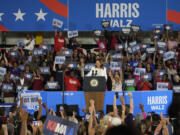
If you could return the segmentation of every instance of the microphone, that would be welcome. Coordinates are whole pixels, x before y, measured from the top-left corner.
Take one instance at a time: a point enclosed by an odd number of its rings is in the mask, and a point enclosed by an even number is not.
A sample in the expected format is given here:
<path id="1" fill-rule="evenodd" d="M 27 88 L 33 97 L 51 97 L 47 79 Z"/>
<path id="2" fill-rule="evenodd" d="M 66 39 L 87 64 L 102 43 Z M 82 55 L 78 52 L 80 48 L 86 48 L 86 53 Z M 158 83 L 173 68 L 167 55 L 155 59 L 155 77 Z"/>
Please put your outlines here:
<path id="1" fill-rule="evenodd" d="M 95 72 L 95 76 L 97 76 L 97 69 Z"/>
<path id="2" fill-rule="evenodd" d="M 94 70 L 92 70 L 92 76 L 94 76 Z"/>

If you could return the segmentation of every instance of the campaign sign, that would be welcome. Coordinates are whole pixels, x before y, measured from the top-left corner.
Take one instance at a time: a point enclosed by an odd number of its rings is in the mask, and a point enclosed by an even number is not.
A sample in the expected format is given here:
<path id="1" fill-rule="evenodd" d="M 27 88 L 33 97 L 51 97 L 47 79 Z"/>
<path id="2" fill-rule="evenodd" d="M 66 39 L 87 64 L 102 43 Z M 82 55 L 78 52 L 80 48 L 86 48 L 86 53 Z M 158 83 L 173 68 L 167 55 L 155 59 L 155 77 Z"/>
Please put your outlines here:
<path id="1" fill-rule="evenodd" d="M 174 85 L 173 88 L 174 92 L 176 93 L 180 93 L 180 85 Z"/>
<path id="2" fill-rule="evenodd" d="M 86 71 L 90 71 L 93 66 L 94 68 L 95 64 L 93 63 L 87 63 L 89 64 L 85 64 L 84 70 Z"/>
<path id="3" fill-rule="evenodd" d="M 160 54 L 164 54 L 166 52 L 163 50 L 158 50 L 157 52 Z"/>
<path id="4" fill-rule="evenodd" d="M 140 30 L 140 26 L 135 25 L 131 25 L 132 30 L 135 32 L 139 32 Z"/>
<path id="5" fill-rule="evenodd" d="M 17 92 L 28 90 L 28 86 L 17 85 L 16 89 L 16 93 Z"/>
<path id="6" fill-rule="evenodd" d="M 156 34 L 161 34 L 162 33 L 162 29 L 161 28 L 158 28 L 154 29 L 153 33 Z"/>
<path id="7" fill-rule="evenodd" d="M 53 48 L 49 45 L 45 45 L 41 44 L 40 43 L 39 48 L 44 50 L 47 51 L 52 49 Z"/>
<path id="8" fill-rule="evenodd" d="M 85 121 L 89 121 L 90 114 L 88 113 L 86 113 L 84 117 Z M 98 120 L 100 119 L 100 113 L 97 112 L 95 115 Z"/>
<path id="9" fill-rule="evenodd" d="M 62 28 L 63 24 L 63 21 L 59 20 L 54 18 L 52 24 L 54 26 L 59 27 L 57 28 Z"/>
<path id="10" fill-rule="evenodd" d="M 115 44 L 115 48 L 116 50 L 120 50 L 124 49 L 124 45 L 122 44 Z"/>
<path id="11" fill-rule="evenodd" d="M 55 59 L 55 64 L 64 64 L 66 59 L 65 56 L 56 56 Z"/>
<path id="12" fill-rule="evenodd" d="M 67 57 L 71 57 L 73 53 L 73 50 L 71 49 L 62 49 L 62 55 Z"/>
<path id="13" fill-rule="evenodd" d="M 140 51 L 140 46 L 139 45 L 136 45 L 132 46 L 132 51 L 133 53 L 137 53 L 138 51 L 139 49 Z"/>
<path id="14" fill-rule="evenodd" d="M 6 74 L 6 70 L 8 69 L 1 67 L 0 68 L 0 76 L 4 76 Z"/>
<path id="15" fill-rule="evenodd" d="M 16 51 L 12 51 L 14 50 L 10 51 L 8 54 L 11 56 L 16 57 L 18 56 L 18 52 Z"/>
<path id="16" fill-rule="evenodd" d="M 101 30 L 95 30 L 94 33 L 96 36 L 101 36 L 101 32 L 102 34 Z"/>
<path id="17" fill-rule="evenodd" d="M 127 49 L 128 53 L 132 53 L 132 51 L 131 47 L 128 47 Z"/>
<path id="18" fill-rule="evenodd" d="M 150 80 L 152 80 L 152 75 L 150 73 L 146 73 L 148 74 L 141 75 L 141 79 L 144 80 L 152 81 Z"/>
<path id="19" fill-rule="evenodd" d="M 68 31 L 68 38 L 78 37 L 78 31 L 76 30 L 72 31 Z"/>
<path id="20" fill-rule="evenodd" d="M 166 42 L 159 41 L 158 43 L 157 41 L 158 48 L 165 48 L 166 46 Z"/>
<path id="21" fill-rule="evenodd" d="M 163 83 L 157 82 L 157 90 L 168 90 L 168 83 Z"/>
<path id="22" fill-rule="evenodd" d="M 14 81 L 18 80 L 19 78 L 20 77 L 12 74 L 10 75 L 10 79 L 12 79 Z"/>
<path id="23" fill-rule="evenodd" d="M 133 42 L 129 42 L 129 44 L 131 47 L 137 45 L 137 41 L 131 41 Z"/>
<path id="24" fill-rule="evenodd" d="M 122 32 L 125 34 L 130 34 L 131 30 L 131 28 L 129 27 L 122 27 Z"/>
<path id="25" fill-rule="evenodd" d="M 39 68 L 41 72 L 41 74 L 49 74 L 50 72 L 50 67 L 41 67 Z"/>
<path id="26" fill-rule="evenodd" d="M 18 68 L 23 71 L 24 71 L 25 67 L 24 65 L 19 65 Z"/>
<path id="27" fill-rule="evenodd" d="M 58 82 L 49 82 L 48 80 L 47 85 L 47 89 L 58 89 Z"/>
<path id="28" fill-rule="evenodd" d="M 146 49 L 146 52 L 150 54 L 155 52 L 156 50 L 156 48 L 154 47 L 150 47 Z"/>
<path id="29" fill-rule="evenodd" d="M 71 69 L 76 69 L 77 67 L 77 63 L 73 62 L 71 63 L 70 63 L 66 66 Z"/>
<path id="30" fill-rule="evenodd" d="M 136 84 L 134 79 L 126 79 L 124 82 L 126 87 L 129 86 L 135 86 Z"/>
<path id="31" fill-rule="evenodd" d="M 111 70 L 120 70 L 121 66 L 121 63 L 119 62 L 110 62 L 110 66 Z"/>
<path id="32" fill-rule="evenodd" d="M 134 75 L 141 76 L 139 75 L 144 75 L 146 73 L 146 69 L 144 68 L 135 68 Z"/>
<path id="33" fill-rule="evenodd" d="M 117 59 L 115 60 L 119 59 L 118 60 L 123 58 L 121 53 L 117 53 L 113 55 L 110 57 L 114 60 Z"/>
<path id="34" fill-rule="evenodd" d="M 173 25 L 171 24 L 165 24 L 164 26 L 164 30 L 168 31 L 172 31 L 173 27 Z"/>
<path id="35" fill-rule="evenodd" d="M 11 84 L 3 83 L 2 86 L 2 91 L 4 92 L 8 92 L 13 91 L 13 85 Z"/>
<path id="36" fill-rule="evenodd" d="M 36 56 L 42 56 L 43 54 L 43 49 L 34 49 L 33 53 L 35 57 Z"/>
<path id="37" fill-rule="evenodd" d="M 24 75 L 24 77 L 28 79 L 29 80 L 31 80 L 33 75 L 34 74 L 30 73 L 25 72 Z"/>
<path id="38" fill-rule="evenodd" d="M 164 53 L 163 58 L 164 56 L 163 60 L 166 61 L 172 59 L 176 58 L 175 57 L 175 52 L 171 51 L 167 51 L 169 52 Z"/>
<path id="39" fill-rule="evenodd" d="M 23 97 L 23 105 L 29 109 L 31 109 L 35 106 L 38 106 L 39 105 L 38 100 L 39 99 L 41 98 L 40 93 L 21 93 L 21 97 Z"/>
<path id="40" fill-rule="evenodd" d="M 15 44 L 19 47 L 24 47 L 24 45 L 25 45 L 23 41 L 20 41 Z"/>
<path id="41" fill-rule="evenodd" d="M 59 118 L 61 117 L 53 116 L 48 114 L 46 120 L 44 124 L 43 133 L 46 135 L 76 135 L 78 130 L 79 125 L 75 123 L 65 119 Z"/>

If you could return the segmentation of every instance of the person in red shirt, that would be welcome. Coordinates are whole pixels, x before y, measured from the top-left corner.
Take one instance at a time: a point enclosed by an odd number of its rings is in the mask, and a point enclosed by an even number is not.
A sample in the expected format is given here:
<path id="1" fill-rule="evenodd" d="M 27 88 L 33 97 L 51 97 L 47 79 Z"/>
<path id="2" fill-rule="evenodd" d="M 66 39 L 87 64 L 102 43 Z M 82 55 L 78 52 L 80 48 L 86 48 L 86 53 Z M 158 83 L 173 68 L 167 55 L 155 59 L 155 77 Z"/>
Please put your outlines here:
<path id="1" fill-rule="evenodd" d="M 140 90 L 143 91 L 147 91 L 151 90 L 153 86 L 152 83 L 147 80 L 145 80 L 141 82 L 140 86 Z"/>
<path id="2" fill-rule="evenodd" d="M 37 69 L 35 73 L 34 71 L 34 75 L 32 79 L 32 90 L 39 90 L 39 91 L 44 89 L 44 83 L 43 85 L 44 78 L 42 77 L 40 69 Z"/>
<path id="3" fill-rule="evenodd" d="M 78 79 L 76 77 L 75 79 L 75 75 L 74 71 L 71 71 L 69 76 L 67 75 L 65 75 L 65 90 L 68 91 L 77 91 L 80 87 L 80 83 Z"/>
<path id="4" fill-rule="evenodd" d="M 64 37 L 63 38 L 63 33 L 60 31 L 58 35 L 57 29 L 55 26 L 55 33 L 54 40 L 55 44 L 54 45 L 54 52 L 58 52 L 62 49 L 61 48 L 65 47 L 66 41 Z"/>

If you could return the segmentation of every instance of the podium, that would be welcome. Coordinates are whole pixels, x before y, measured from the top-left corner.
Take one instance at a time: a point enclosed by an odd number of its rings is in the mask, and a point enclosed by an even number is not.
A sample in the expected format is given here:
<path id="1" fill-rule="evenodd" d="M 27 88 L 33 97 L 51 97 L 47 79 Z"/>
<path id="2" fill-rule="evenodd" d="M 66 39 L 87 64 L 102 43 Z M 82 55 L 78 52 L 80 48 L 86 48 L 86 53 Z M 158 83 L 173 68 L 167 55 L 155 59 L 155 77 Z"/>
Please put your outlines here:
<path id="1" fill-rule="evenodd" d="M 89 107 L 89 103 L 90 99 L 93 99 L 95 101 L 95 105 L 96 111 L 101 111 L 103 110 L 104 102 L 104 92 L 106 88 L 106 81 L 105 77 L 100 77 L 92 76 L 90 77 L 85 77 L 83 83 L 83 90 L 85 91 L 85 95 L 86 109 L 90 108 Z"/>

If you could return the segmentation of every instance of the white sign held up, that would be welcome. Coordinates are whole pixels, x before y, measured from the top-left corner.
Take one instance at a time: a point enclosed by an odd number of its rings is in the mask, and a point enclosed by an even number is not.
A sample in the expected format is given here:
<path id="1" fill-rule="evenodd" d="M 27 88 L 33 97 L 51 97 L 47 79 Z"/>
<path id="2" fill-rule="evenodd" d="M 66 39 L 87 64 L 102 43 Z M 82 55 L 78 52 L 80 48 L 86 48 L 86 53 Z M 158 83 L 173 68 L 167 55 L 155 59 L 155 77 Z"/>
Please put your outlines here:
<path id="1" fill-rule="evenodd" d="M 51 25 L 58 27 L 58 28 L 62 28 L 63 24 L 63 21 L 59 20 L 54 18 L 53 20 L 53 24 Z"/>

